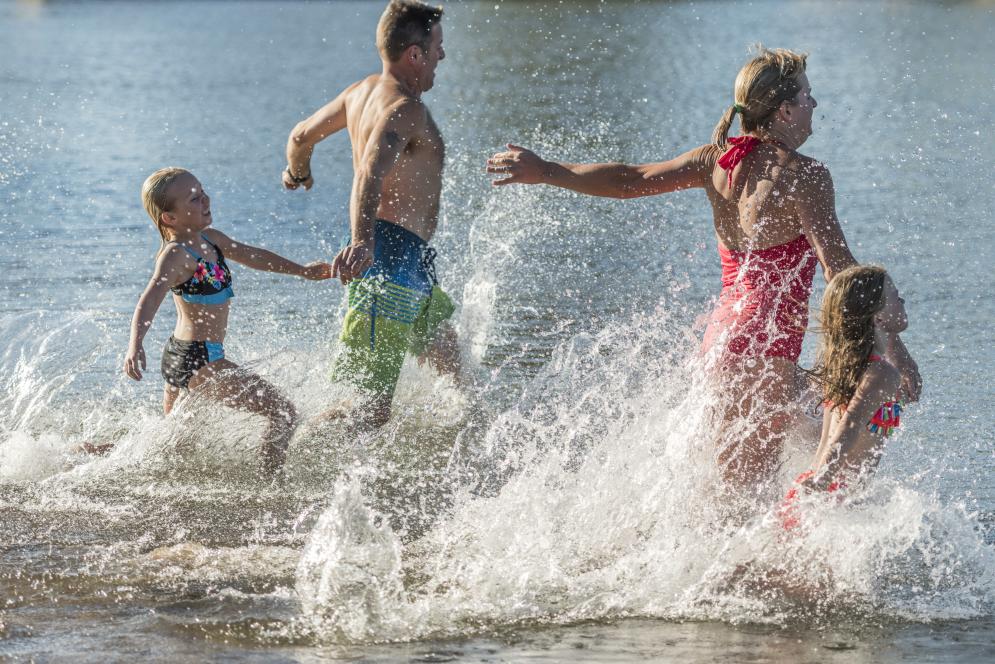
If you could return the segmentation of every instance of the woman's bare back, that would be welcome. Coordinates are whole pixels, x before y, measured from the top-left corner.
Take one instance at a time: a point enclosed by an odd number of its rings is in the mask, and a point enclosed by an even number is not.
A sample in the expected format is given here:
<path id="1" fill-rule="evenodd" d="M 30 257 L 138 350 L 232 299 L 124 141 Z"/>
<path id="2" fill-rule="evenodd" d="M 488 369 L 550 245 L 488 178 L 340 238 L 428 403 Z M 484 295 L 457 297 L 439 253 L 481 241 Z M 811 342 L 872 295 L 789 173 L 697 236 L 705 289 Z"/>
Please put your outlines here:
<path id="1" fill-rule="evenodd" d="M 729 173 L 716 163 L 723 152 L 714 145 L 703 146 L 698 150 L 700 157 L 711 165 L 711 177 L 704 188 L 713 208 L 716 235 L 726 248 L 740 251 L 764 249 L 789 242 L 804 233 L 801 217 L 796 205 L 797 197 L 815 160 L 772 144 L 761 144 L 743 159 L 733 170 L 732 185 L 729 185 Z"/>

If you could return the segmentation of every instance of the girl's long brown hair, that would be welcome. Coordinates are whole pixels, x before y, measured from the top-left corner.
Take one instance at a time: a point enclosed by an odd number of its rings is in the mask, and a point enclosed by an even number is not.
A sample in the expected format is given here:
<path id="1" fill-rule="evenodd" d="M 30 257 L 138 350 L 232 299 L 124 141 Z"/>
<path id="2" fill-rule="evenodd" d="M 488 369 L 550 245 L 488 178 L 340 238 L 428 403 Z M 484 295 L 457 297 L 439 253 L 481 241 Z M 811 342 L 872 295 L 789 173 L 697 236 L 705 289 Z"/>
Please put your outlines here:
<path id="1" fill-rule="evenodd" d="M 874 343 L 874 317 L 884 307 L 884 289 L 887 273 L 882 267 L 870 265 L 856 265 L 836 274 L 827 287 L 823 298 L 821 316 L 821 339 L 813 375 L 823 383 L 825 400 L 842 407 L 853 397 L 862 374 L 866 370 Z"/>

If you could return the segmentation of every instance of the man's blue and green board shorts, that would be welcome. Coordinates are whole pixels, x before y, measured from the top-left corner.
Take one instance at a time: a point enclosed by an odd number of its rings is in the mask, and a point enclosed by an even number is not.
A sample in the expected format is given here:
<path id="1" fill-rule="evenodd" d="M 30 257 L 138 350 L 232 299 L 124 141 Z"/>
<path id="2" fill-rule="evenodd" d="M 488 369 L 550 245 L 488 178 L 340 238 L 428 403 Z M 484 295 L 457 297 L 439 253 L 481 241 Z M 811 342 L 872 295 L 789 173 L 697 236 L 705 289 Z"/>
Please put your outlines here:
<path id="1" fill-rule="evenodd" d="M 343 347 L 333 369 L 333 379 L 346 381 L 365 391 L 383 394 L 393 393 L 406 353 L 421 355 L 427 350 L 441 323 L 451 317 L 455 307 L 450 298 L 437 284 L 434 266 L 435 252 L 417 235 L 391 222 L 377 219 L 375 230 L 374 260 L 372 266 L 348 285 L 348 308 L 340 338 Z"/>

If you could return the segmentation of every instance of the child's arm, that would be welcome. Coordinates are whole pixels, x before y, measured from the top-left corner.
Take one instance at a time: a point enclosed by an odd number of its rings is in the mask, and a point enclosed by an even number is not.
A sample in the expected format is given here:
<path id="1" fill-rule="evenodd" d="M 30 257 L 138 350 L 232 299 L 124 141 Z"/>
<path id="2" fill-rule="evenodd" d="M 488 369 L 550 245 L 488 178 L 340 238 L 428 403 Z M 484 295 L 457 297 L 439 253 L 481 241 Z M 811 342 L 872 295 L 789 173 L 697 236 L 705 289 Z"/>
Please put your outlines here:
<path id="1" fill-rule="evenodd" d="M 146 361 L 143 345 L 143 340 L 148 331 L 160 305 L 170 288 L 181 283 L 190 276 L 190 270 L 184 267 L 185 260 L 176 246 L 165 248 L 157 260 L 153 275 L 140 297 L 131 322 L 130 341 L 124 364 L 124 372 L 130 377 L 136 380 L 142 380 L 142 371 L 146 370 Z"/>
<path id="2" fill-rule="evenodd" d="M 223 233 L 214 229 L 210 229 L 204 233 L 212 242 L 219 246 L 226 257 L 250 268 L 265 271 L 298 276 L 311 280 L 322 280 L 331 278 L 331 265 L 326 262 L 314 262 L 303 266 L 268 250 L 240 243 L 231 239 Z"/>
<path id="3" fill-rule="evenodd" d="M 854 478 L 865 469 L 873 468 L 879 459 L 882 449 L 882 437 L 864 434 L 867 424 L 883 403 L 894 400 L 901 383 L 900 373 L 886 362 L 875 362 L 870 365 L 863 375 L 855 393 L 840 416 L 839 423 L 829 437 L 824 470 L 818 473 L 819 479 L 817 483 L 821 486 L 842 478 Z"/>
<path id="4" fill-rule="evenodd" d="M 922 390 L 922 379 L 917 364 L 898 335 L 894 334 L 889 337 L 885 358 L 902 373 L 902 389 L 904 400 L 911 401 L 918 401 Z"/>

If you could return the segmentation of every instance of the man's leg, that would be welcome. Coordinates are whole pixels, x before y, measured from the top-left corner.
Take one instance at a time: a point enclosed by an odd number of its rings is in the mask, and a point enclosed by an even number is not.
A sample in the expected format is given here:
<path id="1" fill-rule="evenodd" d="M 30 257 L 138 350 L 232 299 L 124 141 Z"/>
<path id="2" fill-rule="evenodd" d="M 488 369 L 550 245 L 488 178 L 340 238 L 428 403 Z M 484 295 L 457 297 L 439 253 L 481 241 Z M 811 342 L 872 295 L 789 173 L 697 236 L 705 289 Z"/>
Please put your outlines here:
<path id="1" fill-rule="evenodd" d="M 428 346 L 418 358 L 420 364 L 426 361 L 439 373 L 450 375 L 459 385 L 461 378 L 461 361 L 456 331 L 448 322 L 444 322 L 438 328 L 433 338 Z"/>
<path id="2" fill-rule="evenodd" d="M 371 430 L 380 428 L 388 422 L 391 414 L 391 406 L 393 397 L 393 393 L 386 394 L 381 393 L 379 394 L 371 395 L 368 399 L 364 400 L 355 418 L 358 425 L 362 428 Z"/>
<path id="3" fill-rule="evenodd" d="M 322 419 L 350 416 L 363 428 L 379 428 L 389 420 L 393 395 L 410 340 L 412 324 L 374 313 L 379 310 L 378 301 L 383 295 L 382 287 L 378 283 L 365 284 L 359 279 L 350 284 L 350 309 L 346 314 L 340 339 L 341 349 L 332 371 L 332 380 L 345 382 L 353 386 L 362 394 L 359 406 L 350 410 L 338 406 L 326 412 Z"/>
<path id="4" fill-rule="evenodd" d="M 451 375 L 459 385 L 461 364 L 456 331 L 448 321 L 455 309 L 451 300 L 441 288 L 435 286 L 430 297 L 424 305 L 412 327 L 410 350 L 417 357 L 420 364 L 427 360 L 438 373 Z"/>

